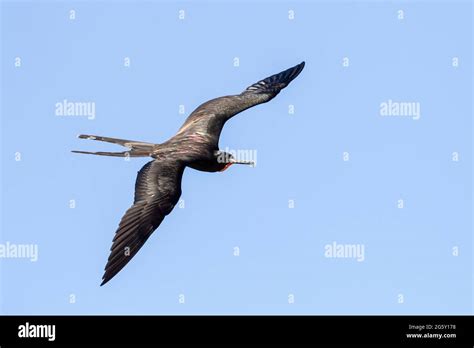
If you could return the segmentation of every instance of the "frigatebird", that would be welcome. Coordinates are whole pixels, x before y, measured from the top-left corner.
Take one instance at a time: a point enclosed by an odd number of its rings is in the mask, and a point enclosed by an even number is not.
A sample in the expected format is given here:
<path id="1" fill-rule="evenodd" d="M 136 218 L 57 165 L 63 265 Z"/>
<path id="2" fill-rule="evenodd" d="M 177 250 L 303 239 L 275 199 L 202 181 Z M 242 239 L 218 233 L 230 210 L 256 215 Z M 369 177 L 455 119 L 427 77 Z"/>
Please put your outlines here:
<path id="1" fill-rule="evenodd" d="M 172 138 L 160 144 L 90 135 L 78 135 L 79 138 L 113 143 L 126 147 L 128 151 L 118 152 L 101 152 L 71 151 L 76 153 L 123 157 L 153 157 L 151 161 L 145 164 L 138 173 L 135 186 L 134 204 L 127 210 L 120 222 L 112 243 L 101 286 L 109 281 L 130 261 L 178 202 L 181 195 L 181 181 L 186 166 L 200 171 L 211 172 L 223 171 L 233 164 L 253 165 L 251 161 L 240 161 L 230 154 L 219 150 L 218 144 L 220 135 L 225 122 L 235 115 L 253 106 L 270 101 L 284 88 L 301 73 L 306 63 L 302 63 L 251 85 L 238 95 L 224 96 L 205 102 L 192 112 L 178 131 Z"/>

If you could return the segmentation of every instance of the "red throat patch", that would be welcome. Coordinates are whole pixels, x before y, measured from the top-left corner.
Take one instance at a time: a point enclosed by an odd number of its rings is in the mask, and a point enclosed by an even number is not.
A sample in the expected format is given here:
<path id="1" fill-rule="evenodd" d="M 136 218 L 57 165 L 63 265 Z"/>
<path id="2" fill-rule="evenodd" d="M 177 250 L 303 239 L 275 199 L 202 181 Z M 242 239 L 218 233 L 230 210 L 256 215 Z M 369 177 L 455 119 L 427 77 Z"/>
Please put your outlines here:
<path id="1" fill-rule="evenodd" d="M 224 168 L 219 171 L 222 172 L 229 168 L 233 163 L 227 163 Z"/>

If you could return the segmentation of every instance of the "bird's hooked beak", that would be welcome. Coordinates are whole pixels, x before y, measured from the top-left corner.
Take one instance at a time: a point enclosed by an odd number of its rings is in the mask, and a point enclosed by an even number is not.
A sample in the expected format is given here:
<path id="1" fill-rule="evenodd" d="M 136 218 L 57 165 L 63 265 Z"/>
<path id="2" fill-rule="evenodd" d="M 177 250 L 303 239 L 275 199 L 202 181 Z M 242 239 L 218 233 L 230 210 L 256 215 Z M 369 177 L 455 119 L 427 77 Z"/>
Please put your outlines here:
<path id="1" fill-rule="evenodd" d="M 253 161 L 241 161 L 234 159 L 236 158 L 231 158 L 229 161 L 229 163 L 234 164 L 239 164 L 248 165 L 252 167 L 255 167 L 255 162 Z"/>

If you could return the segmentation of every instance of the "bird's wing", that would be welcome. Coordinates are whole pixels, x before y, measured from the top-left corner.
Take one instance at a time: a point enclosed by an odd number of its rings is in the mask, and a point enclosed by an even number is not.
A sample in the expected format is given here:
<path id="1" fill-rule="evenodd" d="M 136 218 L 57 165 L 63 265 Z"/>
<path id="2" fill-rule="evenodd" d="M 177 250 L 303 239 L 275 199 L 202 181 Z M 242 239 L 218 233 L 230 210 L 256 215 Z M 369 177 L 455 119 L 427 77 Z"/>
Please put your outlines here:
<path id="1" fill-rule="evenodd" d="M 200 106 L 192 112 L 178 132 L 180 134 L 202 130 L 219 135 L 224 123 L 233 116 L 253 106 L 270 101 L 272 99 L 295 78 L 300 74 L 304 67 L 305 61 L 295 66 L 284 71 L 266 78 L 253 84 L 246 89 L 239 95 L 225 96 L 208 101 Z"/>
<path id="2" fill-rule="evenodd" d="M 171 212 L 174 206 L 178 201 L 181 194 L 181 181 L 184 169 L 183 165 L 174 160 L 153 160 L 144 165 L 138 173 L 135 186 L 135 196 L 133 205 L 127 210 L 120 222 L 112 243 L 111 252 L 106 265 L 102 285 L 106 283 L 116 275 L 133 257 L 163 220 L 165 216 Z"/>

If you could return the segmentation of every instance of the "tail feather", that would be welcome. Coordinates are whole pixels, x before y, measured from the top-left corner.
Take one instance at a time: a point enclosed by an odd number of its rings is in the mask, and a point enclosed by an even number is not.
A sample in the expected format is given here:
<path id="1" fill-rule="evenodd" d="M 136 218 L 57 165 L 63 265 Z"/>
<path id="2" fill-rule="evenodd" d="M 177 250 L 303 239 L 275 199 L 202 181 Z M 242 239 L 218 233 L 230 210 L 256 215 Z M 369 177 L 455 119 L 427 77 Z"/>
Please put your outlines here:
<path id="1" fill-rule="evenodd" d="M 72 153 L 88 154 L 105 156 L 124 157 L 147 157 L 151 155 L 155 147 L 155 144 L 144 142 L 129 140 L 114 138 L 91 135 L 86 135 L 82 134 L 77 137 L 83 139 L 87 139 L 106 142 L 117 144 L 126 147 L 130 149 L 128 151 L 118 152 L 99 152 L 79 151 L 73 150 Z"/>
<path id="2" fill-rule="evenodd" d="M 151 151 L 136 150 L 132 150 L 121 152 L 94 152 L 82 151 L 72 150 L 71 152 L 75 153 L 84 154 L 99 155 L 104 156 L 125 157 L 147 157 L 151 155 Z"/>

